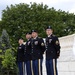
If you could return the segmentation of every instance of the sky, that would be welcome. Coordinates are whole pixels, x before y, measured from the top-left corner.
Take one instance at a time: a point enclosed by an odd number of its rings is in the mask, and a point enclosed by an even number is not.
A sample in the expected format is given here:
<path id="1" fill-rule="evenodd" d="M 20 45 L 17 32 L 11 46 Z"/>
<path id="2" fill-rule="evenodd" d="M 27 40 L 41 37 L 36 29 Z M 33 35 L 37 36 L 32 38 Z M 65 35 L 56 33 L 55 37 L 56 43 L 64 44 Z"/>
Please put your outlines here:
<path id="1" fill-rule="evenodd" d="M 67 12 L 67 11 L 71 13 L 75 13 L 75 0 L 1 0 L 0 3 L 0 20 L 2 16 L 2 10 L 6 9 L 6 7 L 12 5 L 10 4 L 16 5 L 14 4 L 25 3 L 30 4 L 31 1 L 33 4 L 33 2 L 46 4 L 47 6 L 48 4 L 49 8 L 53 7 L 57 10 L 61 9 L 62 10 Z"/>

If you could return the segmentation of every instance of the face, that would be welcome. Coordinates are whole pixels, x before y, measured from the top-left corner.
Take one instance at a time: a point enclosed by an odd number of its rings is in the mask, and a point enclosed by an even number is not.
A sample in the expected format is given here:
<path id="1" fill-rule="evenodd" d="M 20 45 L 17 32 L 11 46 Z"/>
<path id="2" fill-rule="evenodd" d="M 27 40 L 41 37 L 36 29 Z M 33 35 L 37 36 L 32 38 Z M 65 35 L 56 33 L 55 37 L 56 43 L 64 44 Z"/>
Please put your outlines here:
<path id="1" fill-rule="evenodd" d="M 30 33 L 29 35 L 28 33 L 26 36 L 26 39 L 30 39 L 31 37 Z"/>
<path id="2" fill-rule="evenodd" d="M 19 39 L 19 44 L 23 44 L 23 40 L 21 39 Z"/>
<path id="3" fill-rule="evenodd" d="M 35 32 L 32 32 L 32 37 L 34 38 L 38 36 L 39 35 Z"/>
<path id="4" fill-rule="evenodd" d="M 46 29 L 46 33 L 47 35 L 51 35 L 53 31 L 52 29 Z"/>

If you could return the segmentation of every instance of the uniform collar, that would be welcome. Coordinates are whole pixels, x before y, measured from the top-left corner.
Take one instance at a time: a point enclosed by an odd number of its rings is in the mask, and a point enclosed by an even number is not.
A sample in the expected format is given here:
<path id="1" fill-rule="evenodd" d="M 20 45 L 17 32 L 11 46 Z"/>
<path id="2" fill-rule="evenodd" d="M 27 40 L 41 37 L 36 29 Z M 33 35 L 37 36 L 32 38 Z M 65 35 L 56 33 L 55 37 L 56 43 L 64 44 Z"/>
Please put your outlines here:
<path id="1" fill-rule="evenodd" d="M 32 38 L 30 38 L 26 40 L 28 40 L 28 41 Z"/>
<path id="2" fill-rule="evenodd" d="M 35 39 L 39 36 L 34 37 L 36 38 L 32 38 Z"/>
<path id="3" fill-rule="evenodd" d="M 49 38 L 51 35 L 48 35 Z"/>
<path id="4" fill-rule="evenodd" d="M 19 44 L 20 47 L 22 44 Z"/>
<path id="5" fill-rule="evenodd" d="M 49 37 L 53 36 L 51 35 L 53 34 L 49 35 L 47 36 Z"/>

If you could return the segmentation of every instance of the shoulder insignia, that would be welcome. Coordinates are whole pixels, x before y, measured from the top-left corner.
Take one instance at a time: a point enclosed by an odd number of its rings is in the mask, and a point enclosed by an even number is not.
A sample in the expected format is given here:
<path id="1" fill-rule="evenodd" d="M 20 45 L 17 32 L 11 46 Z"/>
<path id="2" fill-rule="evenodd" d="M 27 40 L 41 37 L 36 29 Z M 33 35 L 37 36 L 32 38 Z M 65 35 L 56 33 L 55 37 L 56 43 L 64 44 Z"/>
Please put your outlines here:
<path id="1" fill-rule="evenodd" d="M 59 43 L 59 41 L 54 42 L 56 43 L 57 46 Z"/>
<path id="2" fill-rule="evenodd" d="M 44 46 L 44 43 L 41 43 L 41 46 Z"/>

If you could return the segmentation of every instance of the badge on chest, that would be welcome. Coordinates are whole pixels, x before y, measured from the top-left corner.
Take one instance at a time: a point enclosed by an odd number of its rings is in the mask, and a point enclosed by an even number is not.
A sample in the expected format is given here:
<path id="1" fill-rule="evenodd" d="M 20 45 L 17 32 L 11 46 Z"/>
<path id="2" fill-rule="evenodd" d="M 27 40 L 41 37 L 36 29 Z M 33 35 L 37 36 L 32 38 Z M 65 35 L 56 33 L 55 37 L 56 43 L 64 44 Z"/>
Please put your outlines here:
<path id="1" fill-rule="evenodd" d="M 30 44 L 30 40 L 27 44 L 29 45 Z"/>
<path id="2" fill-rule="evenodd" d="M 21 49 L 21 47 L 18 48 Z"/>
<path id="3" fill-rule="evenodd" d="M 52 39 L 49 39 L 49 43 L 53 42 L 52 41 Z"/>
<path id="4" fill-rule="evenodd" d="M 35 41 L 34 44 L 37 45 L 38 43 L 38 41 Z"/>

